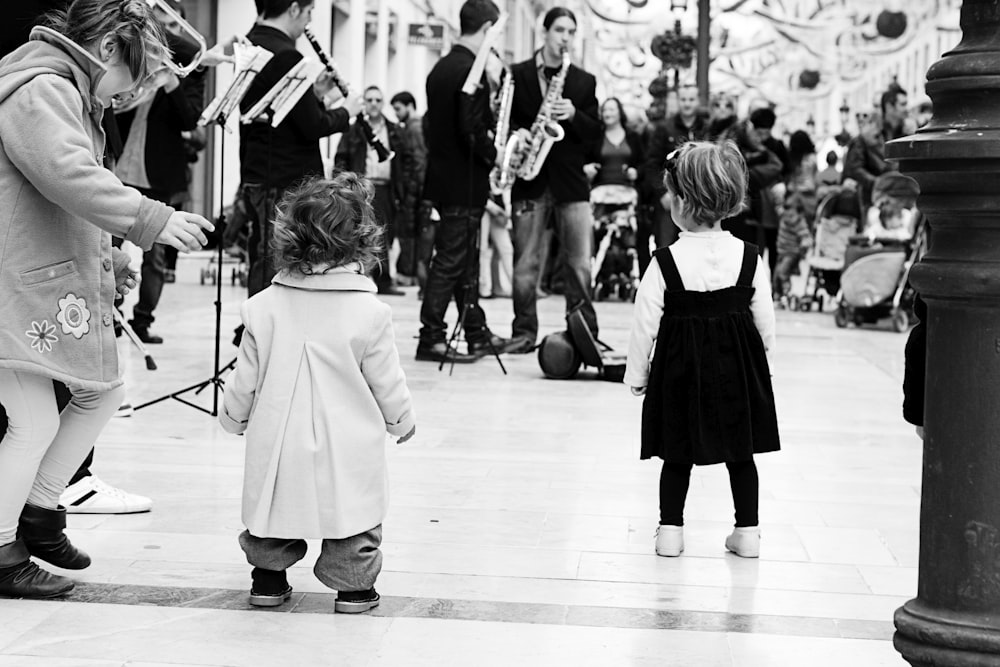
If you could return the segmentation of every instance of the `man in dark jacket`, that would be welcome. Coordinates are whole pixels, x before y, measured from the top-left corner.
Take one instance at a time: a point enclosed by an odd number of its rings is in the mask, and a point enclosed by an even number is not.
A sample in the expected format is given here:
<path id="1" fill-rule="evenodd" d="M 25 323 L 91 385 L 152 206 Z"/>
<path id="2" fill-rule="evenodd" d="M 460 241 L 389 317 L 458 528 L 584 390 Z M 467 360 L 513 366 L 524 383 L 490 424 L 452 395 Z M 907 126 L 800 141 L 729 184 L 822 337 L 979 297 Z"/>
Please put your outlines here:
<path id="1" fill-rule="evenodd" d="M 419 236 L 420 202 L 422 200 L 427 158 L 422 126 L 422 118 L 416 114 L 416 102 L 412 94 L 406 90 L 393 96 L 390 102 L 392 106 L 411 157 L 409 166 L 404 174 L 405 182 L 404 193 L 401 207 L 396 216 L 397 227 L 396 231 L 400 247 L 400 252 L 397 262 L 397 272 L 403 280 L 418 281 L 422 289 L 426 279 L 426 263 L 420 269 Z"/>
<path id="2" fill-rule="evenodd" d="M 504 352 L 510 342 L 492 334 L 486 325 L 485 314 L 478 304 L 479 253 L 478 246 L 481 222 L 489 192 L 489 175 L 498 154 L 490 135 L 495 123 L 490 106 L 490 89 L 484 72 L 472 93 L 463 93 L 462 88 L 489 30 L 499 17 L 499 10 L 492 0 L 466 0 L 460 11 L 461 36 L 449 53 L 435 64 L 426 81 L 428 108 L 424 121 L 428 159 L 423 198 L 434 203 L 441 216 L 434 238 L 434 255 L 429 268 L 420 315 L 421 325 L 416 360 L 470 363 L 492 351 Z M 468 355 L 446 344 L 445 314 L 453 297 L 459 312 L 468 345 Z"/>
<path id="3" fill-rule="evenodd" d="M 323 175 L 324 167 L 318 141 L 324 137 L 348 130 L 351 116 L 360 111 L 360 99 L 347 99 L 343 108 L 328 110 L 322 100 L 335 86 L 331 76 L 324 74 L 317 80 L 313 91 L 302 96 L 288 115 L 275 129 L 265 117 L 240 127 L 240 149 L 242 196 L 251 227 L 251 237 L 248 249 L 249 262 L 248 289 L 251 296 L 267 287 L 274 273 L 268 246 L 274 208 L 281 196 L 288 187 L 305 177 Z M 294 44 L 311 20 L 313 0 L 257 0 L 258 21 L 246 36 L 250 42 L 273 53 L 273 57 L 255 78 L 240 105 L 241 114 L 248 111 L 303 57 Z"/>
<path id="4" fill-rule="evenodd" d="M 669 212 L 662 205 L 660 201 L 666 191 L 662 179 L 664 164 L 667 156 L 686 142 L 706 140 L 708 132 L 708 114 L 699 109 L 699 89 L 694 85 L 685 85 L 678 92 L 678 111 L 653 128 L 646 148 L 643 178 L 643 198 L 646 211 L 637 240 L 637 248 L 640 270 L 643 274 L 651 259 L 648 240 L 651 233 L 657 247 L 667 246 L 677 239 L 678 231 L 671 220 Z"/>
<path id="5" fill-rule="evenodd" d="M 380 267 L 375 270 L 374 277 L 380 294 L 403 296 L 404 292 L 394 287 L 388 262 L 388 251 L 395 237 L 395 218 L 399 213 L 406 194 L 406 182 L 405 175 L 412 167 L 412 154 L 399 127 L 387 121 L 382 113 L 383 93 L 377 86 L 370 86 L 364 91 L 365 117 L 356 119 L 340 141 L 335 158 L 335 166 L 367 177 L 373 183 L 375 194 L 372 203 L 377 221 L 384 229 Z M 377 153 L 368 140 L 367 129 L 363 127 L 366 121 L 373 136 L 394 154 L 391 158 L 380 162 Z"/>
<path id="6" fill-rule="evenodd" d="M 513 211 L 514 270 L 513 287 L 514 316 L 512 331 L 516 345 L 510 351 L 525 354 L 533 349 L 538 334 L 537 287 L 543 234 L 551 216 L 555 215 L 555 229 L 565 260 L 563 270 L 567 272 L 565 289 L 567 310 L 578 307 L 595 337 L 598 331 L 597 317 L 590 299 L 593 220 L 589 200 L 589 184 L 584 168 L 589 147 L 601 137 L 595 77 L 571 63 L 567 71 L 561 97 L 553 104 L 552 115 L 565 132 L 565 137 L 553 145 L 537 177 L 529 181 L 517 179 L 512 191 Z M 532 58 L 513 66 L 514 88 L 510 125 L 527 138 L 553 80 L 561 68 L 562 52 L 569 48 L 577 30 L 577 22 L 573 12 L 563 7 L 554 7 L 543 18 L 544 44 Z"/>
<path id="7" fill-rule="evenodd" d="M 136 188 L 146 196 L 179 208 L 186 197 L 188 186 L 188 153 L 183 132 L 194 130 L 204 106 L 205 72 L 196 70 L 181 80 L 175 74 L 169 74 L 164 85 L 152 94 L 116 112 L 117 127 L 124 141 L 124 148 L 115 170 L 122 182 Z M 163 343 L 162 337 L 150 334 L 149 329 L 155 319 L 153 313 L 160 299 L 166 275 L 166 246 L 155 243 L 152 249 L 143 253 L 139 299 L 135 306 L 130 324 L 141 340 L 149 345 Z M 197 48 L 176 34 L 169 24 L 164 27 L 175 63 L 186 66 L 197 54 Z M 156 11 L 157 19 L 165 22 L 166 16 Z"/>

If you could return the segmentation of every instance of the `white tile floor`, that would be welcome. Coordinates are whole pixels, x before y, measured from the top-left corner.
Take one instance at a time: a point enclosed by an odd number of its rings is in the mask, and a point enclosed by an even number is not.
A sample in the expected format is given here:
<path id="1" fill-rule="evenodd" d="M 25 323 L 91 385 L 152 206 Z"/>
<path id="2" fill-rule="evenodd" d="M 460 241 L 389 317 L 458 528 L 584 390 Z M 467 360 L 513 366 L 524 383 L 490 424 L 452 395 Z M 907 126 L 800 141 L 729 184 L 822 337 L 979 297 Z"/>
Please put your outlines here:
<path id="1" fill-rule="evenodd" d="M 760 561 L 741 560 L 723 550 L 733 511 L 724 467 L 696 470 L 688 502 L 685 555 L 678 559 L 657 558 L 652 549 L 657 516 L 658 464 L 638 461 L 638 401 L 623 386 L 587 379 L 565 382 L 543 380 L 534 355 L 505 357 L 507 377 L 490 357 L 448 376 L 432 364 L 414 362 L 419 304 L 412 288 L 405 297 L 392 297 L 399 346 L 419 413 L 418 436 L 408 445 L 389 445 L 392 500 L 384 537 L 385 569 L 377 587 L 387 597 L 466 601 L 482 620 L 394 615 L 354 618 L 330 615 L 85 603 L 0 600 L 0 667 L 101 667 L 113 665 L 652 665 L 757 667 L 904 664 L 891 647 L 891 612 L 915 593 L 921 444 L 900 416 L 903 337 L 888 327 L 836 330 L 830 314 L 779 312 L 779 348 L 774 373 L 784 451 L 759 457 L 763 543 Z M 129 516 L 72 516 L 72 536 L 96 561 L 78 579 L 95 584 L 244 590 L 249 572 L 237 543 L 243 441 L 223 433 L 212 418 L 172 400 L 112 422 L 99 442 L 95 471 L 110 483 L 154 497 L 153 513 Z M 134 349 L 127 378 L 134 404 L 167 393 L 212 375 L 215 288 L 197 284 L 206 258 L 182 257 L 177 284 L 167 286 L 154 329 L 168 340 L 152 350 L 160 369 L 149 373 Z M 650 629 L 645 625 L 575 622 L 598 608 L 733 619 L 734 630 Z M 615 348 L 625 348 L 631 306 L 614 302 L 598 304 L 603 338 Z M 230 266 L 223 271 L 223 364 L 234 355 L 230 341 L 243 289 L 229 285 Z M 565 605 L 565 623 L 525 622 L 515 611 Z M 484 301 L 491 325 L 501 335 L 509 332 L 510 300 Z M 308 559 L 290 574 L 297 592 L 322 593 Z M 553 297 L 540 302 L 543 333 L 561 328 L 562 301 Z M 827 632 L 839 622 L 872 629 L 865 634 Z M 195 400 L 211 406 L 210 389 Z"/>

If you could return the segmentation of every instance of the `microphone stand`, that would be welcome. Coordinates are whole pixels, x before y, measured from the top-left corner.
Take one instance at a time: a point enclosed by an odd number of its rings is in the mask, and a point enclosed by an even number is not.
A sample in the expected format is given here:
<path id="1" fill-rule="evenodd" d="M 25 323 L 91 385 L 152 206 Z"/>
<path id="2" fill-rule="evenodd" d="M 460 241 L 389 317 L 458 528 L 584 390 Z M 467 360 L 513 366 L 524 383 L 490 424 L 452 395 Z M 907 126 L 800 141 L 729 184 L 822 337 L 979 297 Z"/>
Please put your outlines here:
<path id="1" fill-rule="evenodd" d="M 220 235 L 226 224 L 225 203 L 220 201 L 220 212 L 218 218 L 219 236 L 216 255 L 217 271 L 215 308 L 214 353 L 214 373 L 209 378 L 189 386 L 135 406 L 133 410 L 139 410 L 169 399 L 175 400 L 214 417 L 218 415 L 219 395 L 225 385 L 221 375 L 234 367 L 236 362 L 236 358 L 220 368 L 222 297 L 223 243 Z M 224 130 L 220 133 L 220 191 L 224 191 L 223 182 L 225 171 L 225 155 L 226 115 L 220 112 L 213 123 Z M 213 398 L 211 410 L 183 398 L 184 394 L 194 391 L 196 395 L 201 393 L 208 385 L 213 387 Z"/>

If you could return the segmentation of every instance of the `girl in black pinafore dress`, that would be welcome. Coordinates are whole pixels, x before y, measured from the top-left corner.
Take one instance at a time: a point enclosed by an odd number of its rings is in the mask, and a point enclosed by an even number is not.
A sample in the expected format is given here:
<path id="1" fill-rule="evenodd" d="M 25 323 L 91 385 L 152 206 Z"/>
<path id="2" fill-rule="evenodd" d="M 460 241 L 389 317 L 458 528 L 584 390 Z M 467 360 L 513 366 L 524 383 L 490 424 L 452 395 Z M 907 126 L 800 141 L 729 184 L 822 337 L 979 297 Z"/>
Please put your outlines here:
<path id="1" fill-rule="evenodd" d="M 765 290 L 758 317 L 773 324 L 773 311 L 765 272 L 757 275 L 759 261 L 756 246 L 740 243 L 719 228 L 719 220 L 728 212 L 745 184 L 745 167 L 735 147 L 695 142 L 668 157 L 666 181 L 674 219 L 684 232 L 677 244 L 654 252 L 655 267 L 648 281 L 663 281 L 662 305 L 652 297 L 653 287 L 639 291 L 626 380 L 636 394 L 645 393 L 642 415 L 641 459 L 660 457 L 663 461 L 660 495 L 661 516 L 656 543 L 657 554 L 676 557 L 683 549 L 683 512 L 692 466 L 725 463 L 729 470 L 736 512 L 736 528 L 725 547 L 743 557 L 759 556 L 758 481 L 753 454 L 779 450 L 777 420 L 766 349 L 751 306 L 756 289 Z M 674 255 L 687 258 L 688 277 L 695 266 L 701 287 L 718 282 L 726 271 L 736 272 L 735 260 L 740 249 L 742 256 L 735 284 L 705 291 L 686 289 Z M 735 191 L 719 193 L 717 200 L 697 188 L 706 182 Z M 710 168 L 724 177 L 710 180 L 697 172 Z M 658 314 L 659 323 L 651 342 L 649 320 Z M 710 248 L 710 262 L 702 258 L 704 248 Z M 650 362 L 648 344 L 655 346 Z"/>

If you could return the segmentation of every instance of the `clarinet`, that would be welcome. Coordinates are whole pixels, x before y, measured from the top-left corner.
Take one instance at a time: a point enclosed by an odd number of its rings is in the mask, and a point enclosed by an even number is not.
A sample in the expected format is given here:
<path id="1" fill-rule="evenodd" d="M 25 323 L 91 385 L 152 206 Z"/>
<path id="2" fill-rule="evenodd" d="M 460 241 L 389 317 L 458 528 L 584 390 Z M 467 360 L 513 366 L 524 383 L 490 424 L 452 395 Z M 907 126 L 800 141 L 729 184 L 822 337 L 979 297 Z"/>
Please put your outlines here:
<path id="1" fill-rule="evenodd" d="M 307 26 L 304 30 L 304 35 L 331 77 L 336 87 L 346 99 L 351 97 L 352 93 L 349 85 L 340 75 L 310 29 Z M 379 163 L 394 158 L 394 152 L 387 148 L 375 134 L 365 114 L 362 112 L 357 115 L 356 119 L 368 144 L 375 150 Z"/>

